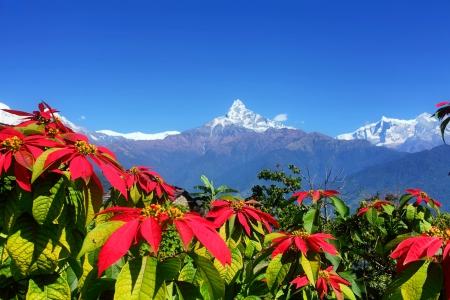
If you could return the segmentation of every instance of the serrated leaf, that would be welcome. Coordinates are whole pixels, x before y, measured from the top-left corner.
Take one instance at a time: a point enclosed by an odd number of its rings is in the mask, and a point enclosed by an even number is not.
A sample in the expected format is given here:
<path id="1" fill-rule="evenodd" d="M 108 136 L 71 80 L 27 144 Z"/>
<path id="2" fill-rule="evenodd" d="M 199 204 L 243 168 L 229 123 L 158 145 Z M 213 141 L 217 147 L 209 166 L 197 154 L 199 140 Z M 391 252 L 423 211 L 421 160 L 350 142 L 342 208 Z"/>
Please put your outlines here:
<path id="1" fill-rule="evenodd" d="M 9 254 L 21 275 L 26 276 L 53 273 L 56 269 L 58 265 L 58 260 L 62 247 L 59 241 L 57 225 L 49 225 L 39 226 L 36 222 L 33 217 L 27 214 L 23 214 L 18 219 L 16 223 L 12 229 L 6 245 L 6 248 Z"/>
<path id="2" fill-rule="evenodd" d="M 29 284 L 28 290 L 26 295 L 26 299 L 46 300 L 63 299 L 71 299 L 71 293 L 70 288 L 66 280 L 57 273 L 50 275 L 43 275 L 35 276 L 30 279 Z"/>
<path id="3" fill-rule="evenodd" d="M 152 257 L 144 257 L 129 261 L 123 268 L 117 279 L 114 298 L 116 300 L 122 299 L 125 300 L 153 299 L 158 300 L 166 300 L 165 289 L 165 285 L 163 277 L 158 270 L 158 262 L 156 258 Z"/>
<path id="4" fill-rule="evenodd" d="M 107 239 L 119 228 L 125 224 L 125 222 L 119 221 L 110 221 L 99 225 L 96 227 L 87 234 L 85 238 L 81 249 L 77 257 L 78 259 L 86 253 L 94 250 L 103 246 Z"/>
<path id="5" fill-rule="evenodd" d="M 221 276 L 221 277 L 225 282 L 227 284 L 231 284 L 233 281 L 238 272 L 243 268 L 243 261 L 242 256 L 239 249 L 235 248 L 232 252 L 232 261 L 231 265 L 226 265 L 226 267 L 223 266 L 218 260 L 214 260 L 214 265 L 219 272 Z"/>

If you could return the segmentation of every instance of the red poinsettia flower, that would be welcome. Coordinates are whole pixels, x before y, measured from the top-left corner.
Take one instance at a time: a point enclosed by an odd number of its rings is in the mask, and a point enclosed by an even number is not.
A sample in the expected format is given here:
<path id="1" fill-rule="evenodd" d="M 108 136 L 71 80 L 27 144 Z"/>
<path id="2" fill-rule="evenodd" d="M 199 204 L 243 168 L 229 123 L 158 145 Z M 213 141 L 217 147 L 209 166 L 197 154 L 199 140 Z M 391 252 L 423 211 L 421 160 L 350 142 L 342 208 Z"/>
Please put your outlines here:
<path id="1" fill-rule="evenodd" d="M 162 231 L 166 228 L 167 224 L 174 224 L 186 249 L 188 248 L 189 244 L 195 236 L 201 244 L 205 246 L 223 265 L 227 264 L 231 264 L 231 254 L 226 244 L 217 232 L 215 224 L 203 218 L 199 214 L 193 213 L 184 213 L 179 209 L 175 207 L 170 207 L 167 211 L 160 204 L 153 204 L 142 209 L 137 208 L 119 207 L 110 207 L 97 214 L 116 213 L 110 220 L 127 222 L 110 236 L 103 246 L 99 254 L 98 271 L 98 277 L 107 268 L 120 259 L 128 250 L 134 241 L 135 245 L 142 237 L 148 242 L 155 253 L 157 253 L 162 237 Z"/>
<path id="2" fill-rule="evenodd" d="M 49 134 L 54 134 L 56 130 L 62 133 L 68 132 L 72 132 L 72 130 L 63 125 L 59 119 L 55 114 L 57 110 L 52 108 L 46 103 L 42 101 L 38 106 L 39 111 L 33 111 L 33 113 L 29 113 L 21 111 L 8 109 L 2 109 L 2 110 L 12 114 L 24 117 L 25 121 L 15 126 L 21 127 L 25 127 L 31 124 L 44 124 L 46 128 L 46 133 L 51 127 L 54 131 Z"/>
<path id="3" fill-rule="evenodd" d="M 419 236 L 409 238 L 401 242 L 391 254 L 391 258 L 397 259 L 397 272 L 399 273 L 405 269 L 409 263 L 426 257 L 431 258 L 441 252 L 444 263 L 444 267 L 449 266 L 450 262 L 448 254 L 450 250 L 450 228 L 443 231 L 435 227 L 433 227 Z"/>
<path id="4" fill-rule="evenodd" d="M 247 233 L 250 237 L 251 233 L 249 222 L 262 222 L 266 227 L 269 232 L 271 232 L 270 224 L 278 229 L 278 222 L 269 214 L 261 211 L 253 207 L 252 205 L 255 205 L 256 200 L 242 201 L 244 200 L 234 201 L 217 200 L 211 203 L 212 208 L 209 212 L 206 217 L 214 219 L 214 223 L 220 226 L 228 220 L 231 216 L 236 215 L 238 221 L 244 228 Z"/>
<path id="5" fill-rule="evenodd" d="M 149 187 L 150 178 L 154 177 L 153 172 L 149 171 L 149 167 L 140 166 L 138 167 L 133 167 L 128 170 L 126 170 L 125 176 L 125 180 L 126 186 L 128 189 L 132 188 L 135 184 L 140 186 L 146 193 L 150 192 Z"/>
<path id="6" fill-rule="evenodd" d="M 275 249 L 272 254 L 272 258 L 280 254 L 284 253 L 289 249 L 296 248 L 306 255 L 308 250 L 316 252 L 320 252 L 324 251 L 333 255 L 337 255 L 338 253 L 337 248 L 326 240 L 333 240 L 337 239 L 328 234 L 322 233 L 311 234 L 311 233 L 304 231 L 300 231 L 296 230 L 291 233 L 285 232 L 279 232 L 279 233 L 285 235 L 283 236 L 273 239 L 274 245 L 270 247 Z"/>
<path id="7" fill-rule="evenodd" d="M 151 180 L 149 181 L 148 186 L 148 191 L 155 191 L 159 199 L 163 194 L 167 195 L 170 199 L 174 199 L 175 195 L 174 196 L 175 189 L 176 188 L 171 185 L 166 183 L 158 173 L 152 171 L 148 171 L 149 176 Z"/>
<path id="8" fill-rule="evenodd" d="M 5 127 L 0 130 L 0 173 L 6 172 L 13 165 L 16 181 L 21 188 L 27 191 L 31 191 L 31 185 L 30 181 L 31 175 L 36 158 L 43 153 L 43 147 L 60 147 L 64 145 L 48 139 L 47 139 L 42 135 L 34 135 L 25 137 L 23 133 L 10 127 Z"/>
<path id="9" fill-rule="evenodd" d="M 154 252 L 157 254 L 162 237 L 162 227 L 164 223 L 168 218 L 163 208 L 158 204 L 153 204 L 142 209 L 138 208 L 120 207 L 111 207 L 104 210 L 96 215 L 111 213 L 116 214 L 108 220 L 115 221 L 122 221 L 126 223 L 117 229 L 108 239 L 103 246 L 99 253 L 98 266 L 98 276 L 100 277 L 104 270 L 116 262 L 125 255 L 134 241 L 134 244 L 138 243 L 141 238 L 144 238 L 149 244 Z"/>
<path id="10" fill-rule="evenodd" d="M 379 211 L 381 210 L 383 205 L 388 205 L 392 204 L 388 201 L 382 200 L 377 200 L 371 203 L 367 206 L 360 209 L 357 214 L 359 216 L 366 212 L 371 208 L 375 208 L 378 212 Z"/>
<path id="11" fill-rule="evenodd" d="M 46 159 L 44 167 L 47 168 L 53 167 L 54 171 L 58 168 L 60 164 L 69 164 L 71 179 L 74 180 L 81 177 L 87 184 L 91 178 L 91 177 L 96 178 L 91 161 L 101 169 L 110 183 L 126 197 L 127 197 L 127 192 L 124 180 L 123 179 L 125 176 L 114 154 L 107 148 L 100 146 L 96 147 L 95 145 L 88 143 L 88 138 L 81 134 L 71 133 L 70 138 L 65 140 L 74 143 L 72 144 L 68 144 L 63 148 L 50 153 Z"/>
<path id="12" fill-rule="evenodd" d="M 413 204 L 418 205 L 422 202 L 423 199 L 427 204 L 429 204 L 430 200 L 437 206 L 441 208 L 442 204 L 436 200 L 432 199 L 424 192 L 419 189 L 407 189 L 406 192 L 416 197 L 417 197 L 416 202 Z"/>
<path id="13" fill-rule="evenodd" d="M 312 199 L 313 203 L 314 203 L 323 198 L 336 195 L 337 194 L 339 194 L 339 192 L 335 190 L 325 190 L 318 189 L 320 190 L 314 190 L 298 192 L 293 194 L 292 197 L 297 197 L 297 200 L 299 204 L 301 204 L 305 198 L 310 197 L 311 195 Z"/>
<path id="14" fill-rule="evenodd" d="M 186 250 L 187 249 L 194 236 L 198 239 L 201 244 L 205 246 L 213 255 L 217 259 L 225 266 L 225 264 L 231 264 L 231 253 L 224 241 L 216 231 L 217 225 L 212 222 L 201 217 L 198 213 L 194 212 L 184 213 L 179 209 L 175 207 L 170 207 L 166 214 L 170 217 L 169 222 L 175 225 Z"/>
<path id="15" fill-rule="evenodd" d="M 330 285 L 335 295 L 336 299 L 343 300 L 344 296 L 342 292 L 339 284 L 349 285 L 351 283 L 341 277 L 333 270 L 333 265 L 324 270 L 319 269 L 318 280 L 317 278 L 316 288 L 321 299 L 328 293 L 328 285 Z M 305 274 L 296 278 L 290 283 L 295 284 L 297 289 L 298 289 L 310 283 L 310 282 Z"/>

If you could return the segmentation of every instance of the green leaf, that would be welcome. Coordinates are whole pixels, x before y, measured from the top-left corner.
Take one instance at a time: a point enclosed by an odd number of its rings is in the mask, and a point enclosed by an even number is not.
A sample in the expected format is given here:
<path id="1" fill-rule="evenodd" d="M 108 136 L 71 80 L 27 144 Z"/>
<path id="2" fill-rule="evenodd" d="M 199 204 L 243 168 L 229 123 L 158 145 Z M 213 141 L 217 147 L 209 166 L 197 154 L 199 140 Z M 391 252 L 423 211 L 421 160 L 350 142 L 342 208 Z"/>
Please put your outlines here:
<path id="1" fill-rule="evenodd" d="M 447 118 L 443 121 L 442 122 L 440 125 L 440 127 L 442 138 L 444 142 L 445 143 L 446 143 L 445 140 L 444 136 L 445 132 L 447 126 L 450 121 L 450 117 Z"/>
<path id="2" fill-rule="evenodd" d="M 411 205 L 408 205 L 406 208 L 406 219 L 410 222 L 412 222 L 414 220 L 416 212 L 416 210 L 415 206 Z"/>
<path id="3" fill-rule="evenodd" d="M 399 209 L 400 209 L 414 196 L 410 194 L 405 194 L 401 196 L 400 201 Z"/>
<path id="4" fill-rule="evenodd" d="M 158 269 L 159 267 L 161 271 L 161 275 L 162 273 L 164 277 L 164 280 L 169 281 L 170 281 L 174 280 L 180 271 L 181 269 L 181 262 L 179 258 L 177 257 L 173 257 L 165 260 L 158 265 Z"/>
<path id="5" fill-rule="evenodd" d="M 395 278 L 387 288 L 385 294 L 383 295 L 383 299 L 387 299 L 398 300 L 402 299 L 413 300 L 425 300 L 438 299 L 443 283 L 443 274 L 441 266 L 435 263 L 431 263 L 423 260 L 413 262 L 401 273 Z"/>
<path id="6" fill-rule="evenodd" d="M 190 252 L 189 255 L 194 260 L 201 275 L 202 275 L 203 283 L 202 283 L 206 288 L 211 299 L 220 299 L 224 297 L 225 291 L 225 287 L 224 283 L 221 278 L 220 274 L 212 262 L 208 259 L 195 253 Z"/>
<path id="7" fill-rule="evenodd" d="M 272 259 L 269 264 L 266 271 L 266 275 L 267 285 L 271 293 L 275 295 L 280 283 L 284 280 L 289 271 L 292 261 L 288 260 L 281 255 L 278 255 Z"/>
<path id="8" fill-rule="evenodd" d="M 318 219 L 320 215 L 320 211 L 317 209 L 311 209 L 303 216 L 303 220 L 304 224 L 303 225 L 306 231 L 310 232 L 308 233 L 312 233 L 316 232 L 319 226 L 318 223 Z"/>
<path id="9" fill-rule="evenodd" d="M 193 264 L 189 262 L 184 266 L 179 275 L 178 280 L 188 282 L 193 284 L 197 286 L 200 286 L 202 280 L 201 275 L 199 270 L 195 268 Z"/>
<path id="10" fill-rule="evenodd" d="M 42 225 L 46 223 L 50 224 L 57 219 L 61 212 L 62 208 L 64 204 L 64 187 L 63 182 L 65 178 L 61 177 L 55 182 L 49 180 L 41 181 L 33 193 L 34 198 L 33 203 L 32 212 L 33 216 L 38 223 L 38 224 Z"/>
<path id="11" fill-rule="evenodd" d="M 285 236 L 285 234 L 276 232 L 272 233 L 265 235 L 264 239 L 264 243 L 267 243 L 273 240 L 274 239 L 284 236 Z"/>
<path id="12" fill-rule="evenodd" d="M 58 273 L 50 275 L 43 275 L 35 276 L 30 279 L 29 284 L 28 290 L 26 295 L 26 299 L 52 300 L 57 299 L 71 299 L 71 293 L 70 288 L 66 280 L 62 277 L 60 277 Z"/>
<path id="13" fill-rule="evenodd" d="M 33 166 L 33 171 L 31 181 L 32 184 L 46 169 L 50 166 L 49 164 L 46 168 L 44 168 L 45 162 L 48 156 L 49 155 L 53 152 L 54 152 L 61 149 L 59 148 L 50 148 L 42 153 L 36 160 Z"/>
<path id="14" fill-rule="evenodd" d="M 165 285 L 163 275 L 158 272 L 158 262 L 155 257 L 146 257 L 130 260 L 123 268 L 117 279 L 115 289 L 116 291 L 113 299 L 133 300 L 144 299 L 149 299 L 166 300 L 165 289 Z"/>
<path id="15" fill-rule="evenodd" d="M 33 217 L 27 214 L 23 214 L 18 219 L 12 230 L 7 242 L 6 247 L 8 253 L 12 259 L 12 263 L 14 263 L 21 275 L 26 276 L 53 273 L 56 269 L 58 265 L 59 255 L 61 251 L 62 247 L 59 241 L 57 225 L 49 225 L 39 226 L 36 222 Z"/>
<path id="16" fill-rule="evenodd" d="M 103 246 L 107 239 L 120 227 L 125 224 L 125 222 L 119 221 L 108 221 L 110 222 L 103 223 L 96 227 L 86 235 L 85 239 L 84 239 L 82 247 L 77 257 L 78 259 L 85 254 Z"/>
<path id="17" fill-rule="evenodd" d="M 83 300 L 96 300 L 100 298 L 98 297 L 105 291 L 110 290 L 114 290 L 116 280 L 109 278 L 94 278 L 89 284 L 87 291 L 84 297 L 83 296 Z"/>
<path id="18" fill-rule="evenodd" d="M 347 298 L 351 300 L 356 300 L 356 298 L 352 290 L 346 285 L 339 283 L 339 286 L 341 290 L 346 297 Z"/>
<path id="19" fill-rule="evenodd" d="M 312 251 L 308 251 L 306 257 L 302 252 L 301 259 L 301 264 L 306 274 L 308 279 L 313 286 L 315 286 L 318 278 L 318 274 L 320 265 L 320 254 Z"/>
<path id="20" fill-rule="evenodd" d="M 197 299 L 203 300 L 203 296 L 200 292 L 198 287 L 189 282 L 181 281 L 174 281 L 180 300 L 184 300 L 184 299 L 188 300 L 192 300 Z"/>
<path id="21" fill-rule="evenodd" d="M 231 265 L 227 265 L 224 267 L 216 258 L 214 261 L 214 265 L 219 272 L 221 276 L 221 277 L 225 282 L 227 284 L 231 284 L 234 280 L 239 271 L 243 269 L 244 266 L 242 256 L 239 249 L 235 248 L 236 249 L 233 249 L 231 253 L 232 257 L 232 263 Z"/>
<path id="22" fill-rule="evenodd" d="M 384 219 L 378 216 L 378 212 L 375 208 L 371 207 L 365 214 L 365 215 L 368 221 L 372 226 L 380 228 L 380 226 L 383 222 Z"/>
<path id="23" fill-rule="evenodd" d="M 331 204 L 336 208 L 336 210 L 341 217 L 345 220 L 348 216 L 350 211 L 349 207 L 339 198 L 335 196 L 331 196 L 327 197 L 331 200 Z"/>
<path id="24" fill-rule="evenodd" d="M 141 197 L 141 193 L 139 189 L 136 184 L 135 182 L 132 187 L 131 187 L 129 191 L 130 197 L 134 204 L 137 204 Z"/>

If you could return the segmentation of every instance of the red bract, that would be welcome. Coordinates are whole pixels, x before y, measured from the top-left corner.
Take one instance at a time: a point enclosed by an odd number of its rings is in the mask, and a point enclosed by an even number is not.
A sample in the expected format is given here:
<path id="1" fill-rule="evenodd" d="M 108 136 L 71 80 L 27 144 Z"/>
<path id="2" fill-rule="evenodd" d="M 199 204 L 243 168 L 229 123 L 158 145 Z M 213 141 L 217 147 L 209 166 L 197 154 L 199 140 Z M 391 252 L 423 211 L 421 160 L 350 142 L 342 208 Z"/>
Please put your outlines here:
<path id="1" fill-rule="evenodd" d="M 170 207 L 166 214 L 170 217 L 170 222 L 175 225 L 186 250 L 187 249 L 194 236 L 198 239 L 201 244 L 205 246 L 213 255 L 217 259 L 225 266 L 225 264 L 231 264 L 231 253 L 224 241 L 216 231 L 217 225 L 210 221 L 203 218 L 197 213 L 194 212 L 184 213 L 176 207 Z"/>
<path id="2" fill-rule="evenodd" d="M 317 278 L 316 288 L 321 299 L 328 293 L 328 284 L 330 285 L 335 295 L 337 300 L 343 300 L 344 296 L 339 285 L 340 284 L 350 285 L 351 283 L 341 277 L 333 270 L 333 266 L 329 266 L 326 270 L 319 270 L 318 279 Z M 291 283 L 296 285 L 297 290 L 298 289 L 310 283 L 306 275 L 295 278 Z"/>
<path id="3" fill-rule="evenodd" d="M 101 169 L 110 183 L 126 197 L 127 197 L 127 191 L 123 177 L 125 176 L 118 163 L 114 154 L 106 148 L 101 146 L 97 147 L 88 143 L 88 139 L 84 135 L 72 133 L 70 137 L 77 137 L 76 141 L 72 144 L 65 145 L 65 147 L 49 154 L 45 162 L 45 168 L 52 166 L 54 169 L 58 168 L 60 164 L 64 164 L 68 163 L 72 181 L 78 178 L 82 178 L 87 184 L 92 176 L 95 178 L 92 164 L 90 163 L 89 159 Z"/>
<path id="4" fill-rule="evenodd" d="M 236 215 L 239 222 L 244 228 L 247 233 L 250 237 L 251 233 L 249 222 L 263 222 L 269 232 L 271 232 L 271 228 L 269 224 L 273 225 L 274 227 L 278 228 L 278 222 L 269 214 L 261 211 L 249 205 L 255 204 L 256 201 L 252 200 L 245 202 L 241 200 L 239 201 L 233 201 L 217 200 L 211 203 L 212 208 L 206 217 L 214 219 L 214 223 L 220 226 L 228 220 L 231 216 Z"/>
<path id="5" fill-rule="evenodd" d="M 339 254 L 335 246 L 326 241 L 326 239 L 331 239 L 335 240 L 336 238 L 328 234 L 320 233 L 312 234 L 305 231 L 298 231 L 296 230 L 291 233 L 285 232 L 278 232 L 285 235 L 284 236 L 273 239 L 274 245 L 270 247 L 275 249 L 272 254 L 272 259 L 279 254 L 283 254 L 289 249 L 295 248 L 301 251 L 305 255 L 307 255 L 307 251 L 310 250 L 316 252 L 320 252 L 324 251 L 333 255 Z"/>
<path id="6" fill-rule="evenodd" d="M 50 135 L 55 134 L 55 130 L 62 133 L 67 132 L 71 132 L 73 131 L 62 124 L 58 117 L 55 116 L 55 113 L 58 112 L 57 110 L 52 108 L 46 103 L 42 101 L 38 106 L 39 111 L 33 111 L 33 113 L 29 113 L 21 111 L 8 109 L 2 109 L 2 110 L 12 114 L 24 117 L 25 121 L 17 125 L 17 126 L 21 127 L 25 127 L 31 124 L 44 124 L 46 128 L 45 132 L 47 133 L 49 129 L 53 128 L 53 132 L 50 132 Z"/>
<path id="7" fill-rule="evenodd" d="M 375 208 L 378 212 L 379 211 L 381 210 L 383 205 L 388 205 L 392 204 L 388 201 L 381 200 L 377 200 L 377 201 L 371 203 L 366 207 L 361 208 L 358 212 L 357 215 L 359 216 L 366 212 L 371 208 Z"/>
<path id="8" fill-rule="evenodd" d="M 153 204 L 142 209 L 137 208 L 119 207 L 110 207 L 97 214 L 116 213 L 110 220 L 127 222 L 110 236 L 103 246 L 99 253 L 98 266 L 98 276 L 100 277 L 103 271 L 116 262 L 127 253 L 132 243 L 136 244 L 143 237 L 150 245 L 153 251 L 157 254 L 162 237 L 162 231 L 161 227 L 168 218 L 165 214 L 165 210 L 158 204 Z"/>
<path id="9" fill-rule="evenodd" d="M 162 232 L 167 224 L 174 224 L 186 249 L 188 248 L 189 244 L 195 236 L 199 241 L 203 245 L 224 265 L 231 264 L 231 254 L 227 246 L 216 230 L 216 225 L 195 213 L 184 213 L 179 209 L 175 207 L 171 207 L 167 210 L 158 204 L 153 204 L 142 209 L 137 208 L 119 207 L 110 207 L 97 214 L 116 213 L 110 220 L 115 221 L 122 221 L 126 223 L 113 233 L 104 244 L 99 254 L 99 258 L 98 277 L 107 268 L 117 261 L 126 254 L 133 242 L 136 244 L 142 237 L 149 243 L 155 253 L 157 253 L 162 237 Z"/>
<path id="10" fill-rule="evenodd" d="M 416 197 L 417 197 L 416 202 L 413 204 L 418 205 L 422 202 L 423 199 L 428 205 L 431 199 L 435 205 L 441 208 L 442 204 L 436 200 L 432 199 L 424 192 L 419 189 L 407 189 L 406 192 Z"/>
<path id="11" fill-rule="evenodd" d="M 299 204 L 301 204 L 305 198 L 312 196 L 312 199 L 313 203 L 314 203 L 323 198 L 336 195 L 337 194 L 339 194 L 339 192 L 335 190 L 325 190 L 318 189 L 320 190 L 314 190 L 298 192 L 293 194 L 292 197 L 297 197 L 297 200 Z"/>
<path id="12" fill-rule="evenodd" d="M 31 191 L 31 182 L 30 184 L 31 173 L 35 160 L 43 151 L 43 147 L 61 147 L 61 144 L 51 140 L 46 139 L 43 135 L 34 135 L 26 137 L 20 132 L 10 127 L 6 127 L 0 130 L 0 140 L 1 144 L 0 153 L 0 173 L 6 172 L 13 163 L 14 167 L 14 174 L 16 177 L 16 181 L 21 188 L 27 191 Z"/>
<path id="13" fill-rule="evenodd" d="M 126 171 L 125 178 L 126 187 L 129 189 L 133 187 L 135 184 L 140 186 L 146 193 L 150 192 L 149 187 L 150 178 L 153 178 L 153 172 L 149 171 L 149 167 L 138 166 L 140 167 L 133 167 Z"/>
<path id="14" fill-rule="evenodd" d="M 450 229 L 443 231 L 435 227 L 433 227 L 420 236 L 409 238 L 401 242 L 391 254 L 391 258 L 397 259 L 397 272 L 399 273 L 405 269 L 409 263 L 426 257 L 430 258 L 438 254 L 439 250 L 442 250 L 443 255 L 444 267 L 450 263 L 450 258 L 447 256 L 450 249 Z"/>
<path id="15" fill-rule="evenodd" d="M 148 184 L 148 190 L 151 191 L 155 191 L 159 199 L 163 194 L 167 195 L 170 199 L 174 199 L 174 194 L 175 188 L 169 184 L 165 183 L 161 176 L 155 172 L 149 171 L 148 172 L 150 175 L 151 180 Z"/>

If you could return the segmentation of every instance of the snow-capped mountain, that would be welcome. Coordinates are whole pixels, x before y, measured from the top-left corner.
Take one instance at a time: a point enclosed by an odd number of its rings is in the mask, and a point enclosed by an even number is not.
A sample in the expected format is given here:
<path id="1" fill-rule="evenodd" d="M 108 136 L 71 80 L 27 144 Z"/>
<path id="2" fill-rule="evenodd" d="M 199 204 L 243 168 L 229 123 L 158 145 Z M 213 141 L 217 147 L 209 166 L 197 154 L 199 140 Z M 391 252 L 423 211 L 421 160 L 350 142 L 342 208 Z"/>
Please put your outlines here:
<path id="1" fill-rule="evenodd" d="M 433 148 L 443 144 L 440 129 L 440 122 L 436 119 L 431 117 L 430 113 L 423 113 L 415 119 L 411 120 L 403 120 L 383 117 L 379 122 L 374 123 L 364 126 L 353 132 L 339 135 L 335 138 L 345 140 L 365 139 L 377 146 L 382 146 L 408 152 L 416 152 Z"/>
<path id="2" fill-rule="evenodd" d="M 246 108 L 242 101 L 238 99 L 235 100 L 225 116 L 218 117 L 207 123 L 203 126 L 210 127 L 211 131 L 217 131 L 219 127 L 222 130 L 229 126 L 237 126 L 252 130 L 256 132 L 263 132 L 270 128 L 279 129 L 285 128 L 292 129 L 297 129 L 295 128 L 286 126 L 282 124 L 269 119 L 261 115 L 257 114 L 250 110 Z"/>
<path id="3" fill-rule="evenodd" d="M 70 128 L 77 133 L 81 133 L 85 135 L 95 143 L 108 143 L 116 141 L 121 139 L 142 140 L 156 140 L 163 139 L 169 135 L 179 134 L 181 132 L 175 131 L 168 131 L 160 133 L 152 134 L 143 133 L 139 132 L 129 133 L 124 134 L 115 132 L 110 130 L 90 131 L 83 127 L 77 125 L 73 123 L 69 120 L 63 116 L 56 114 L 64 125 Z M 0 103 L 0 123 L 11 125 L 16 125 L 22 121 L 22 117 L 12 114 L 5 112 L 1 109 L 11 109 L 6 104 Z"/>

